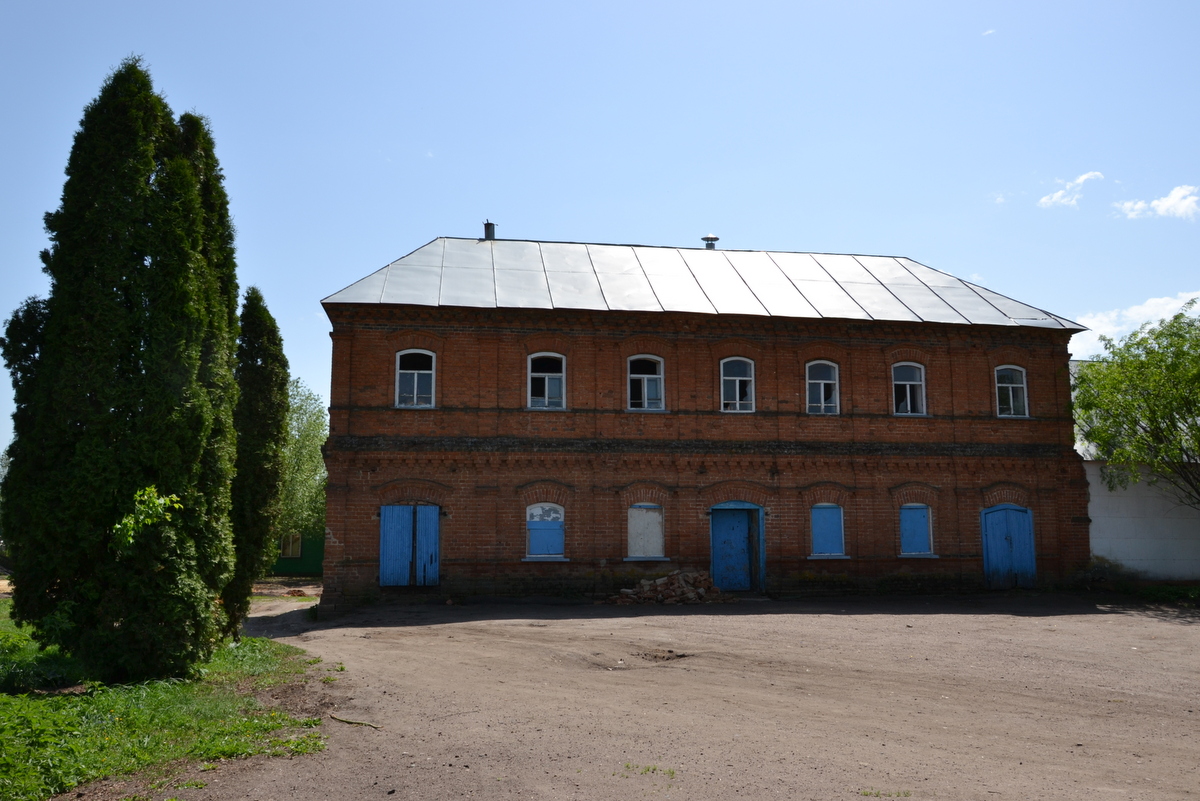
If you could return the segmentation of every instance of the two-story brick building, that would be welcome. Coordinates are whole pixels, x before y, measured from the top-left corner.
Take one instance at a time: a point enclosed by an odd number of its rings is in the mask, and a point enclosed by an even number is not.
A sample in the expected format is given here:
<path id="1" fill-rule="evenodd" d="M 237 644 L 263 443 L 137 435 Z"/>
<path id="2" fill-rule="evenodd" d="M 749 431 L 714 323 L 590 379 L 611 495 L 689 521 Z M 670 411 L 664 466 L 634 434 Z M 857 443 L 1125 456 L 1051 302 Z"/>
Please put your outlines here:
<path id="1" fill-rule="evenodd" d="M 325 455 L 329 473 L 323 604 L 329 608 L 375 595 L 381 587 L 437 585 L 452 593 L 601 592 L 677 568 L 710 569 L 723 589 L 785 592 L 877 582 L 1008 586 L 1060 579 L 1088 559 L 1087 488 L 1081 461 L 1073 449 L 1067 343 L 1078 325 L 905 258 L 631 246 L 441 237 L 322 301 L 333 326 L 331 427 Z"/>

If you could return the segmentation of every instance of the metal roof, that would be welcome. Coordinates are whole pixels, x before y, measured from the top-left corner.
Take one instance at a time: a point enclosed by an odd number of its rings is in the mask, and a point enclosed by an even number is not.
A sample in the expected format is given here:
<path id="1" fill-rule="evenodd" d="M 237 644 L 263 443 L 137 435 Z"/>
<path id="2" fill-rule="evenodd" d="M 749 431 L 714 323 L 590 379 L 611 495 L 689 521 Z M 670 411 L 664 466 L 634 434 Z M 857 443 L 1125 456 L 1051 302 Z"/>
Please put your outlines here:
<path id="1" fill-rule="evenodd" d="M 325 304 L 398 304 L 495 308 L 575 309 L 758 315 L 797 318 L 826 318 L 1025 326 L 1085 331 L 1083 326 L 902 257 L 730 250 L 440 237 L 321 301 Z"/>

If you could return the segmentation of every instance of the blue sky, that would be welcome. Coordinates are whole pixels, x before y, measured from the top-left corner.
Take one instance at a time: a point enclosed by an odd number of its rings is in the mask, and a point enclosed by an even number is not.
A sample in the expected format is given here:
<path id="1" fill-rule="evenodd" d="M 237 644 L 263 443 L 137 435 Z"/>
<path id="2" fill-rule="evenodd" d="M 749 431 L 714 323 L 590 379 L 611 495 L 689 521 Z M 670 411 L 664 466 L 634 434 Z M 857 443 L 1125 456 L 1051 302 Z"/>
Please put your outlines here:
<path id="1" fill-rule="evenodd" d="M 1188 295 L 1200 294 L 1200 161 L 1196 42 L 1200 40 L 1200 4 L 1192 2 L 818 3 L 310 3 L 14 2 L 0 4 L 0 314 L 47 287 L 36 254 L 47 245 L 41 215 L 57 206 L 71 140 L 83 108 L 122 57 L 139 53 L 176 112 L 197 111 L 211 119 L 237 225 L 240 283 L 259 286 L 281 325 L 294 373 L 324 395 L 329 385 L 329 328 L 318 300 L 437 236 L 479 236 L 485 217 L 497 222 L 500 237 L 693 246 L 712 231 L 722 247 L 903 255 L 1115 335 L 1174 311 Z M 6 380 L 0 396 L 0 445 L 10 438 L 11 393 Z M 1095 351 L 1094 334 L 1072 343 L 1077 356 Z"/>

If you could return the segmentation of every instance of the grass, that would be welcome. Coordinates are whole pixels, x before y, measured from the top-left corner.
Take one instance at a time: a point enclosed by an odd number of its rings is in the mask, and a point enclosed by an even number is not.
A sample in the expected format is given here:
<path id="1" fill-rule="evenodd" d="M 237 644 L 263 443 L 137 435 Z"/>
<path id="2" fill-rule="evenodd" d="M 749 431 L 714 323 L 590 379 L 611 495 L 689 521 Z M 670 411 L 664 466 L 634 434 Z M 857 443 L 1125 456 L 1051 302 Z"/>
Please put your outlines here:
<path id="1" fill-rule="evenodd" d="M 0 600 L 0 753 L 0 798 L 15 801 L 45 798 L 91 780 L 131 772 L 178 760 L 212 761 L 261 753 L 306 753 L 324 748 L 322 738 L 311 730 L 320 719 L 299 720 L 282 711 L 264 709 L 251 693 L 299 679 L 306 669 L 300 650 L 257 637 L 221 647 L 196 681 L 155 681 L 123 686 L 83 685 L 82 692 L 53 694 L 44 689 L 78 685 L 86 678 L 74 661 L 52 649 L 42 651 L 8 619 L 11 601 Z"/>

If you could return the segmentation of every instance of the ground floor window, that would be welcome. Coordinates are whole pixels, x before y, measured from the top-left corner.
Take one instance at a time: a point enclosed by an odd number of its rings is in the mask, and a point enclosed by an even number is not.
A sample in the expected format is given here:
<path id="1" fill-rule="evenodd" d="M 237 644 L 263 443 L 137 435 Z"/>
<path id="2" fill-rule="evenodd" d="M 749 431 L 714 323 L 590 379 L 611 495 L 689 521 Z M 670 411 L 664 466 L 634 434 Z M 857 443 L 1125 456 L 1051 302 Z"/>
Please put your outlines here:
<path id="1" fill-rule="evenodd" d="M 292 534 L 286 534 L 281 538 L 280 553 L 280 558 L 301 558 L 301 536 L 298 532 Z"/>
<path id="2" fill-rule="evenodd" d="M 812 543 L 812 555 L 817 556 L 839 556 L 844 554 L 843 509 L 837 504 L 816 504 L 811 511 Z"/>
<path id="3" fill-rule="evenodd" d="M 932 553 L 930 523 L 930 510 L 928 506 L 923 504 L 904 504 L 900 510 L 900 542 L 902 555 L 927 555 Z"/>
<path id="4" fill-rule="evenodd" d="M 528 506 L 526 511 L 527 541 L 527 553 L 529 557 L 562 557 L 564 553 L 565 518 L 563 506 L 552 503 L 541 503 Z"/>
<path id="5" fill-rule="evenodd" d="M 663 510 L 661 506 L 650 504 L 636 504 L 628 508 L 627 529 L 629 558 L 659 558 L 664 556 L 664 539 Z"/>

